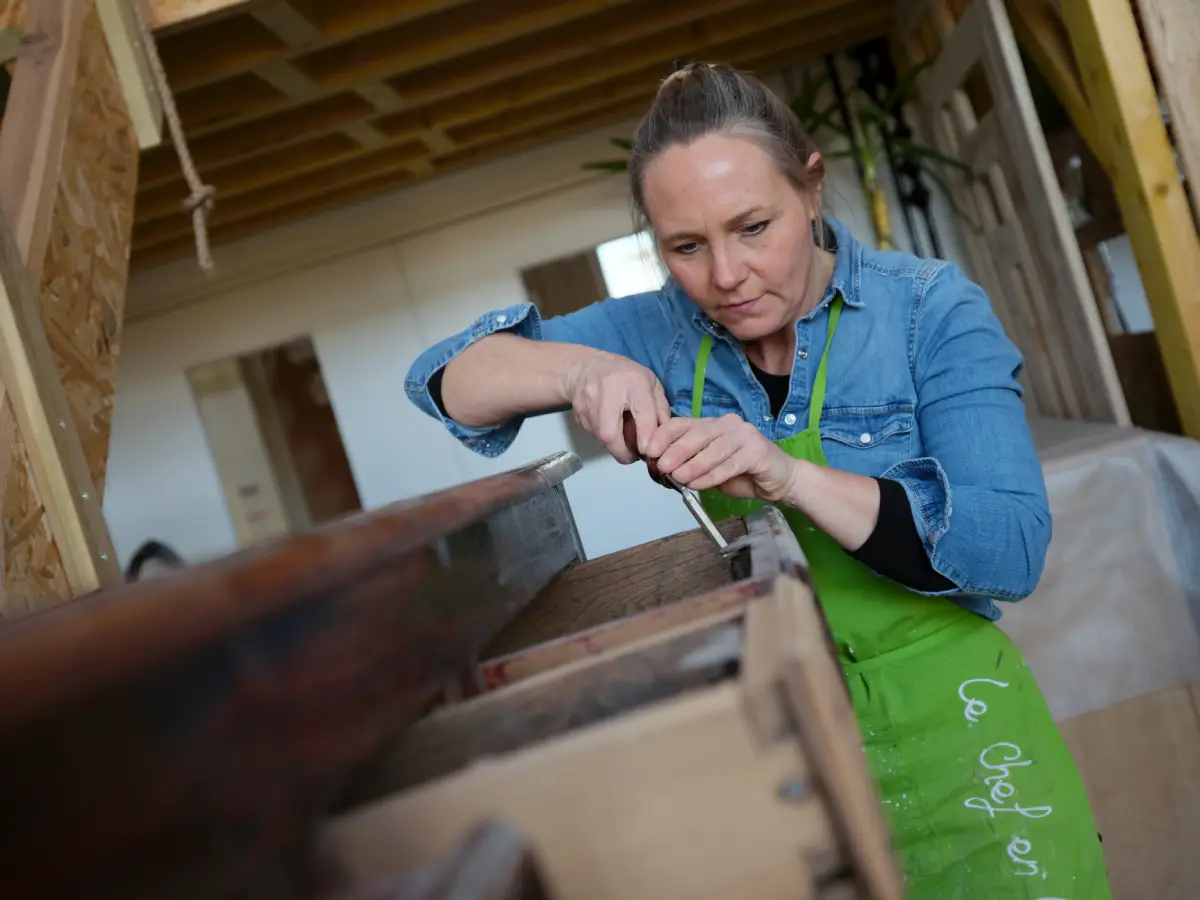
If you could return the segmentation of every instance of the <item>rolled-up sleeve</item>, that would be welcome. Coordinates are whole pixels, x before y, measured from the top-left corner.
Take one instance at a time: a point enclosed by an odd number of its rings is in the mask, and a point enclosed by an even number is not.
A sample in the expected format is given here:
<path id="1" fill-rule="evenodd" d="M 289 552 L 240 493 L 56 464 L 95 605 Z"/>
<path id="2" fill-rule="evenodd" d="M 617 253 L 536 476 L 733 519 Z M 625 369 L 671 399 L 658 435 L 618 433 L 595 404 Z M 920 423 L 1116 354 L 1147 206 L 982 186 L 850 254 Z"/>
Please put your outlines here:
<path id="1" fill-rule="evenodd" d="M 441 373 L 449 362 L 470 346 L 485 337 L 503 331 L 531 339 L 540 339 L 543 335 L 543 324 L 537 309 L 531 302 L 491 311 L 479 317 L 465 329 L 436 343 L 419 355 L 410 368 L 405 383 L 406 394 L 419 409 L 440 421 L 455 438 L 468 448 L 485 456 L 494 457 L 509 447 L 516 438 L 522 419 L 515 419 L 494 427 L 476 428 L 461 425 L 446 414 L 435 399 L 433 386 L 440 383 Z"/>
<path id="2" fill-rule="evenodd" d="M 1043 571 L 1052 525 L 1042 469 L 1034 448 L 1018 379 L 1024 359 L 1003 331 L 985 292 L 953 264 L 943 264 L 926 280 L 923 296 L 915 309 L 911 357 L 918 398 L 917 414 L 924 447 L 924 456 L 899 463 L 883 475 L 902 483 L 932 566 L 966 593 L 1016 601 L 1034 592 Z"/>
<path id="3" fill-rule="evenodd" d="M 645 330 L 639 327 L 639 320 L 660 309 L 657 293 L 649 293 L 605 300 L 566 315 L 543 319 L 535 305 L 529 302 L 490 311 L 480 316 L 465 329 L 436 343 L 419 355 L 410 368 L 405 383 L 406 394 L 419 409 L 442 422 L 452 436 L 469 449 L 491 458 L 503 453 L 515 440 L 525 417 L 517 417 L 499 425 L 483 428 L 465 427 L 446 415 L 435 398 L 435 389 L 447 364 L 474 343 L 497 332 L 507 332 L 526 339 L 579 344 L 630 357 L 654 370 L 653 357 Z"/>

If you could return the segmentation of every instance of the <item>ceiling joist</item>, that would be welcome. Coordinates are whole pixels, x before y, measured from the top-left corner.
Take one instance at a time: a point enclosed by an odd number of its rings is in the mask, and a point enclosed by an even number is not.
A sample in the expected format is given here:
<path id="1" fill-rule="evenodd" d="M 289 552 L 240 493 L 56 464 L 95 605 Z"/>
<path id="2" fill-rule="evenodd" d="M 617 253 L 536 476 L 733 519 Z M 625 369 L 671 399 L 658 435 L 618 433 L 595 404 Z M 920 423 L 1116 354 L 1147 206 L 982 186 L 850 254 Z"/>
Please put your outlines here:
<path id="1" fill-rule="evenodd" d="M 175 6 L 208 7 L 188 24 L 176 24 L 159 32 L 159 46 L 198 169 L 219 194 L 210 222 L 215 244 L 382 191 L 638 115 L 646 106 L 675 59 L 717 59 L 768 74 L 888 33 L 893 10 L 889 0 L 811 0 L 799 4 L 768 0 L 478 0 L 251 0 L 233 5 L 182 1 Z M 179 206 L 188 193 L 172 147 L 164 146 L 143 153 L 134 236 L 134 265 L 148 264 L 190 251 L 190 223 Z"/>

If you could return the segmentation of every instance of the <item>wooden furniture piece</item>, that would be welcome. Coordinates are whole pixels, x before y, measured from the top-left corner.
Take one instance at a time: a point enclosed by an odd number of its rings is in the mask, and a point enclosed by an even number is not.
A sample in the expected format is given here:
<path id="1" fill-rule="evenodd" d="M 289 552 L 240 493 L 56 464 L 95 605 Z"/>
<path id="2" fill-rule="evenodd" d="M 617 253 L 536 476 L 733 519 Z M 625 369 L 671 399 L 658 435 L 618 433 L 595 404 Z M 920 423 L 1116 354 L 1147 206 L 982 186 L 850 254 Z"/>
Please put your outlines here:
<path id="1" fill-rule="evenodd" d="M 0 629 L 0 762 L 4 807 L 0 861 L 8 891 L 27 900 L 75 896 L 137 898 L 497 898 L 902 897 L 900 880 L 839 667 L 798 546 L 778 511 L 766 510 L 721 526 L 750 540 L 728 560 L 698 530 L 585 562 L 562 485 L 579 460 L 566 455 L 373 512 L 157 579 L 108 590 Z"/>

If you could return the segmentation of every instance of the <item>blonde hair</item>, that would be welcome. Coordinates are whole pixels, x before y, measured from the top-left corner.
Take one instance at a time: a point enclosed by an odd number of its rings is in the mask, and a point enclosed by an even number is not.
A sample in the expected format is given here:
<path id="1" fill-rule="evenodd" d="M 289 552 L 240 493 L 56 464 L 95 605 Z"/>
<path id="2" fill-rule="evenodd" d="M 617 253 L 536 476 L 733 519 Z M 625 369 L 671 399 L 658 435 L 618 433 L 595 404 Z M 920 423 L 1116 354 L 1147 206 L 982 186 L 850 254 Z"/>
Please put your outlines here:
<path id="1" fill-rule="evenodd" d="M 808 160 L 818 148 L 804 130 L 793 110 L 756 77 L 723 64 L 697 62 L 680 67 L 664 79 L 650 108 L 639 124 L 634 136 L 628 164 L 632 196 L 638 212 L 648 220 L 644 199 L 644 173 L 648 163 L 672 146 L 686 146 L 699 139 L 714 134 L 738 135 L 753 141 L 770 156 L 790 182 L 799 190 L 811 192 L 820 184 L 824 174 L 822 162 L 809 167 Z"/>

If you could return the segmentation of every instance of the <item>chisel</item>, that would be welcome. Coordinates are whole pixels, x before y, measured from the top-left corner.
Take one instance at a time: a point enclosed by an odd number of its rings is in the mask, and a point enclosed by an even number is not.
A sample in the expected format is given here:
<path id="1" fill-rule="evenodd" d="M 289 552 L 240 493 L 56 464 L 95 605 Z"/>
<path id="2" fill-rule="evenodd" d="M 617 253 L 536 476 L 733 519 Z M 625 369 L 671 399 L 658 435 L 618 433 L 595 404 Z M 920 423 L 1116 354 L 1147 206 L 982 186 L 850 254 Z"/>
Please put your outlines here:
<path id="1" fill-rule="evenodd" d="M 740 546 L 731 545 L 724 537 L 711 518 L 704 509 L 699 496 L 696 491 L 681 484 L 673 478 L 658 471 L 655 462 L 641 457 L 637 447 L 636 425 L 631 414 L 626 410 L 623 421 L 625 442 L 630 451 L 645 462 L 652 479 L 677 491 L 682 497 L 685 505 L 702 529 L 715 543 L 724 556 L 732 552 Z"/>

